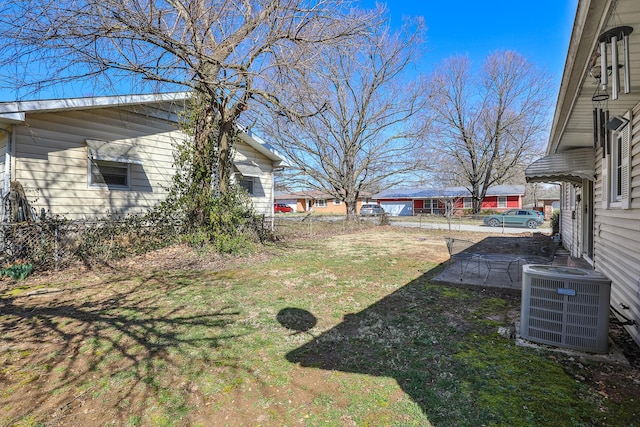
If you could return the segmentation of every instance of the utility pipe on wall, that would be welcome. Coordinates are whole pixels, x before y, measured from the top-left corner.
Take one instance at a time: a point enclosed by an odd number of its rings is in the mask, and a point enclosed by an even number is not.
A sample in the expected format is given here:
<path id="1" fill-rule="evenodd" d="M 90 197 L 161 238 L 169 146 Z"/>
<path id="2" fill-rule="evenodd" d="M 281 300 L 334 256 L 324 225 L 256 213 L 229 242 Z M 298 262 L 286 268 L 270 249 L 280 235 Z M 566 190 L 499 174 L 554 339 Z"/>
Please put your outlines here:
<path id="1" fill-rule="evenodd" d="M 8 193 L 10 187 L 11 169 L 11 150 L 14 136 L 13 131 L 13 125 L 8 128 L 0 128 L 4 132 L 6 136 L 5 148 L 4 171 L 4 178 L 0 196 L 3 196 Z"/>

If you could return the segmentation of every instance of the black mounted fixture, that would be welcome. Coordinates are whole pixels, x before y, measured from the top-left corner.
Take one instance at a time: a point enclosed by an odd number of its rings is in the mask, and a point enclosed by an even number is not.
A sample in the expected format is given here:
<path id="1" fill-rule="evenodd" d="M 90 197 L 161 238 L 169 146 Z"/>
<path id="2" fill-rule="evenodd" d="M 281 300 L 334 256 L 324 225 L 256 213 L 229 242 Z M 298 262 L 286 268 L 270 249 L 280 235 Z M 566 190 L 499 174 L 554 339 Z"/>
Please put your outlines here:
<path id="1" fill-rule="evenodd" d="M 606 128 L 615 132 L 619 132 L 628 124 L 629 120 L 623 117 L 619 116 L 614 116 L 614 117 L 607 121 L 606 124 Z"/>

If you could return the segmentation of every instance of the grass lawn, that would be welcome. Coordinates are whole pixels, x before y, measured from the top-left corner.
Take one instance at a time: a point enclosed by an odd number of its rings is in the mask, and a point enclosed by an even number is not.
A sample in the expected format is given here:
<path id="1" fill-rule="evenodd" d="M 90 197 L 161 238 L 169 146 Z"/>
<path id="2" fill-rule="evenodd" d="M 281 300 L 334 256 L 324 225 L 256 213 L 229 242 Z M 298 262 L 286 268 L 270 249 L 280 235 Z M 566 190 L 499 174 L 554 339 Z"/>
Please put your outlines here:
<path id="1" fill-rule="evenodd" d="M 0 426 L 484 426 L 640 426 L 640 388 L 637 369 L 521 347 L 496 332 L 500 326 L 510 326 L 519 313 L 519 297 L 435 285 L 430 282 L 448 256 L 442 232 L 375 227 L 352 233 L 286 241 L 260 248 L 255 254 L 237 259 L 196 253 L 182 246 L 91 270 L 85 268 L 32 276 L 22 282 L 3 282 L 0 289 Z"/>

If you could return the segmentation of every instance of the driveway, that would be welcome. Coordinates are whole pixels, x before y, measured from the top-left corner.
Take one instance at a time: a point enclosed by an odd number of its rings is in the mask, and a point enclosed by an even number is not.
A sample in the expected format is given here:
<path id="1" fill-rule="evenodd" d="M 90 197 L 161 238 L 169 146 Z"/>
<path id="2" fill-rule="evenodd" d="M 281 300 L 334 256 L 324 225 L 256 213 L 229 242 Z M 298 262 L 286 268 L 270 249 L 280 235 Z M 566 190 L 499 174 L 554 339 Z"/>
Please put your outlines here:
<path id="1" fill-rule="evenodd" d="M 512 234 L 538 232 L 545 233 L 549 233 L 552 231 L 547 227 L 543 227 L 535 229 L 531 229 L 524 227 L 491 227 L 483 225 L 461 224 L 463 223 L 452 222 L 451 225 L 445 223 L 429 222 L 424 221 L 419 222 L 413 221 L 404 221 L 400 219 L 391 219 L 390 224 L 395 226 L 410 227 L 438 230 L 453 231 L 463 231 L 478 232 L 497 233 Z"/>
<path id="2" fill-rule="evenodd" d="M 491 233 L 514 234 L 537 232 L 547 234 L 551 233 L 548 220 L 543 227 L 535 229 L 531 229 L 524 227 L 491 227 L 480 224 L 473 224 L 463 223 L 459 221 L 452 221 L 450 229 L 446 222 L 429 220 L 429 218 L 405 217 L 394 217 L 389 217 L 389 224 L 394 226 L 429 229 L 434 230 L 480 232 Z M 312 215 L 312 221 L 335 222 L 340 222 L 345 220 L 345 215 Z M 278 221 L 301 221 L 311 217 L 310 215 L 288 214 L 276 216 Z M 380 223 L 380 217 L 361 217 L 361 220 Z"/>

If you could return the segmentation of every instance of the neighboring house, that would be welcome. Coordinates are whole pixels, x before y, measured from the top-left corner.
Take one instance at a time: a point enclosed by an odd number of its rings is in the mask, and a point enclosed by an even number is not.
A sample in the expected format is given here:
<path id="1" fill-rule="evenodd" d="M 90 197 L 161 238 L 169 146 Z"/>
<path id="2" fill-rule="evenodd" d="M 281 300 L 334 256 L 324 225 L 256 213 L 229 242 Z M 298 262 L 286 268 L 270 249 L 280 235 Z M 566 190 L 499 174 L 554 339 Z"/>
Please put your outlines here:
<path id="1" fill-rule="evenodd" d="M 546 156 L 530 165 L 525 174 L 529 182 L 561 182 L 561 211 L 560 232 L 563 246 L 575 257 L 581 257 L 612 281 L 610 305 L 620 319 L 630 324 L 626 328 L 640 345 L 640 208 L 640 3 L 636 0 L 579 0 L 578 6 Z M 602 61 L 601 52 L 606 52 L 606 63 Z M 611 55 L 617 50 L 617 59 Z"/>
<path id="2" fill-rule="evenodd" d="M 306 191 L 302 191 L 286 193 L 280 193 L 276 194 L 275 199 L 277 203 L 283 203 L 292 207 L 295 212 L 309 212 L 335 214 L 346 214 L 346 206 L 341 200 L 337 199 L 325 192 L 317 190 L 310 190 Z M 359 212 L 362 204 L 370 201 L 370 195 L 363 195 L 357 199 L 357 212 Z"/>
<path id="3" fill-rule="evenodd" d="M 553 211 L 560 209 L 560 197 L 557 193 L 555 194 L 548 194 L 538 197 L 536 206 L 533 208 L 537 209 L 541 209 L 547 219 L 551 218 L 553 214 Z"/>
<path id="4" fill-rule="evenodd" d="M 372 196 L 386 211 L 385 212 L 393 216 L 407 216 L 425 214 L 441 215 L 445 213 L 447 202 L 453 207 L 454 212 L 461 212 L 472 209 L 471 193 L 464 187 L 452 187 L 443 189 L 421 188 L 404 188 L 387 190 Z M 521 208 L 525 190 L 525 185 L 500 185 L 488 188 L 487 193 L 481 204 L 481 209 L 497 212 L 505 211 L 512 208 Z"/>
<path id="5" fill-rule="evenodd" d="M 143 212 L 156 205 L 166 197 L 174 172 L 174 149 L 177 143 L 185 140 L 186 134 L 179 129 L 178 114 L 183 110 L 188 94 L 175 94 L 118 96 L 0 103 L 0 171 L 5 179 L 0 187 L 3 198 L 8 195 L 12 183 L 19 183 L 36 214 L 60 215 L 70 219 L 100 218 L 110 214 L 120 215 Z M 234 159 L 236 178 L 251 194 L 255 209 L 260 213 L 272 216 L 273 194 L 273 170 L 282 166 L 284 160 L 264 142 L 247 132 L 240 132 Z"/>

